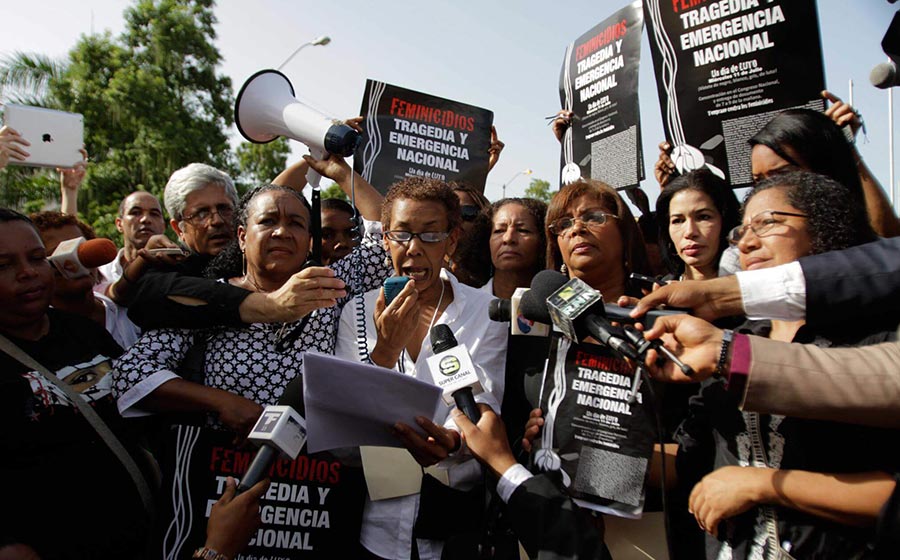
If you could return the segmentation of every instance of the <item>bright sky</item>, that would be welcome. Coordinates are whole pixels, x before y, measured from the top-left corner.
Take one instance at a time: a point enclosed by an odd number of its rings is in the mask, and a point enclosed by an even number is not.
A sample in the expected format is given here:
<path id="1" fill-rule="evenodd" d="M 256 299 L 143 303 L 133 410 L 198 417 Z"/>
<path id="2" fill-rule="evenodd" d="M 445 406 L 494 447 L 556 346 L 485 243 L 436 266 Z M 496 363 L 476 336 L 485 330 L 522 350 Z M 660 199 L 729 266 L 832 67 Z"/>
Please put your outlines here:
<path id="1" fill-rule="evenodd" d="M 516 173 L 528 168 L 557 188 L 559 146 L 543 119 L 559 110 L 558 78 L 566 45 L 625 4 L 626 0 L 572 0 L 558 5 L 539 0 L 512 2 L 487 2 L 471 0 L 396 0 L 388 3 L 359 0 L 312 2 L 305 0 L 220 0 L 215 10 L 218 21 L 216 43 L 225 59 L 220 71 L 232 78 L 235 94 L 247 77 L 259 69 L 277 67 L 300 45 L 321 35 L 331 36 L 331 45 L 304 48 L 284 70 L 301 100 L 333 117 L 348 117 L 358 114 L 367 77 L 493 110 L 500 138 L 507 144 L 500 161 L 489 176 L 486 193 L 492 200 L 500 197 L 502 183 L 508 183 L 507 196 L 522 195 L 530 178 Z M 889 183 L 888 130 L 888 94 L 869 85 L 868 76 L 872 67 L 886 59 L 879 44 L 897 7 L 884 0 L 818 0 L 828 87 L 846 100 L 851 79 L 854 86 L 854 105 L 864 114 L 869 140 L 859 139 L 861 153 L 885 186 Z M 108 29 L 119 34 L 128 0 L 42 0 L 34 2 L 5 3 L 0 34 L 0 56 L 18 50 L 63 57 L 82 34 Z M 640 75 L 640 99 L 647 178 L 643 185 L 653 202 L 659 192 L 651 173 L 663 135 L 653 69 L 645 34 Z"/>

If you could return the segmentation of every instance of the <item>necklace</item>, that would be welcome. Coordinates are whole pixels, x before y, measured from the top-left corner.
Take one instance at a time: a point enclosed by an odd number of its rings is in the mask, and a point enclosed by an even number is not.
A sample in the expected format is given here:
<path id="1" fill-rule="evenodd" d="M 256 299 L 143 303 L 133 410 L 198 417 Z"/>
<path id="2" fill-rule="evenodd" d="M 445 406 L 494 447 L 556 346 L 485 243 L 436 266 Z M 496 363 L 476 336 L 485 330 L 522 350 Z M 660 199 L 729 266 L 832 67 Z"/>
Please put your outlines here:
<path id="1" fill-rule="evenodd" d="M 441 292 L 438 303 L 433 314 L 429 327 L 429 333 L 434 324 L 444 296 L 445 284 L 442 278 L 441 281 Z"/>

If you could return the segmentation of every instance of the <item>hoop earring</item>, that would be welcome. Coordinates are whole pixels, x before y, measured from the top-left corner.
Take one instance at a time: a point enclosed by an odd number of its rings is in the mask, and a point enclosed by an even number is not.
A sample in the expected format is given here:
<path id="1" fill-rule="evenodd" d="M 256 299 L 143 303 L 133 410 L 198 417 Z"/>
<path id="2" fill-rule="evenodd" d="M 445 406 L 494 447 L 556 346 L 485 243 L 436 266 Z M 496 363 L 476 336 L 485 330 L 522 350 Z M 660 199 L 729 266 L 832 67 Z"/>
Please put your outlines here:
<path id="1" fill-rule="evenodd" d="M 564 262 L 560 267 L 560 272 L 565 275 L 568 275 L 568 271 L 567 267 Z"/>

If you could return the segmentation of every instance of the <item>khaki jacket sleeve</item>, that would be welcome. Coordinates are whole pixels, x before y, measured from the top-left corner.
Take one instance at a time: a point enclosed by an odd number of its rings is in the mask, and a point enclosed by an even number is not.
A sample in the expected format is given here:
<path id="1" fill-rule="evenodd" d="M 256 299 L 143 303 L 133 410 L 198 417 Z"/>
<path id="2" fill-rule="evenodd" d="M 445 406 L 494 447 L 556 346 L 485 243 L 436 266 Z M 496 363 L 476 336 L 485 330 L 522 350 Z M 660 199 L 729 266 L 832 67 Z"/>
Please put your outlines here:
<path id="1" fill-rule="evenodd" d="M 789 344 L 750 335 L 751 362 L 742 409 L 759 412 L 854 423 L 880 427 L 900 428 L 900 342 L 890 342 L 858 348 L 836 348 L 824 349 L 811 345 Z"/>

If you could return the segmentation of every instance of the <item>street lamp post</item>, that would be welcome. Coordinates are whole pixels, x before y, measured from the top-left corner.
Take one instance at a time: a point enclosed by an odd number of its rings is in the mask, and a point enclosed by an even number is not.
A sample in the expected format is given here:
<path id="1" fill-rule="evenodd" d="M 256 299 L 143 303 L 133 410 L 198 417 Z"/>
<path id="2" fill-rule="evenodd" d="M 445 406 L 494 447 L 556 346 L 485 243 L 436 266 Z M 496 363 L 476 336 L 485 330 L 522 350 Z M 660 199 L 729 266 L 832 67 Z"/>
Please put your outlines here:
<path id="1" fill-rule="evenodd" d="M 506 189 L 507 185 L 512 183 L 514 179 L 521 175 L 529 175 L 533 173 L 533 170 L 529 169 L 525 169 L 518 172 L 510 178 L 507 182 L 502 185 L 502 198 L 506 199 Z"/>
<path id="2" fill-rule="evenodd" d="M 304 48 L 308 46 L 322 46 L 326 45 L 331 41 L 330 37 L 326 36 L 320 36 L 312 41 L 301 44 L 277 69 L 279 71 L 291 61 L 297 53 Z"/>

